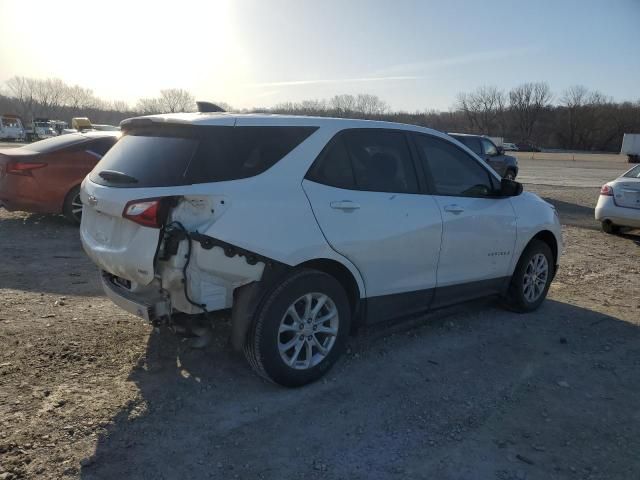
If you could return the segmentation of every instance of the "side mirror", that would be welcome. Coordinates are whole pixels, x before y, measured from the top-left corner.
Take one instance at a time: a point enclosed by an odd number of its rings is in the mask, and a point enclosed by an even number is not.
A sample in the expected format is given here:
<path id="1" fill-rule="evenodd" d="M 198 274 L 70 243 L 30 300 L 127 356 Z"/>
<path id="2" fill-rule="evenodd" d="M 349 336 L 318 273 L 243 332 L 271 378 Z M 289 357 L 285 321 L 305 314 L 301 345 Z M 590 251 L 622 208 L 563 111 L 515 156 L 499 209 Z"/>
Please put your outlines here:
<path id="1" fill-rule="evenodd" d="M 503 155 L 504 153 L 504 148 L 501 146 L 497 146 L 497 154 L 499 155 Z"/>
<path id="2" fill-rule="evenodd" d="M 520 195 L 523 191 L 523 185 L 516 181 L 503 178 L 502 177 L 501 181 L 501 185 L 500 192 L 501 196 L 507 197 L 511 197 Z"/>

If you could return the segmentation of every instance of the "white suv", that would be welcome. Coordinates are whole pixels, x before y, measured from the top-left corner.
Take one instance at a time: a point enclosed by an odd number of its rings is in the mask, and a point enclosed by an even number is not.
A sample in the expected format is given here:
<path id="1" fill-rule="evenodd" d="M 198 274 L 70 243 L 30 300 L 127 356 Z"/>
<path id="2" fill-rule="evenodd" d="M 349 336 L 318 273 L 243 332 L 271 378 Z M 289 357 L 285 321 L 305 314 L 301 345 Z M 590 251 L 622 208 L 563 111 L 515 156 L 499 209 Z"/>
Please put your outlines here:
<path id="1" fill-rule="evenodd" d="M 123 136 L 87 177 L 82 186 L 83 217 L 80 231 L 85 251 L 101 269 L 105 293 L 123 309 L 154 322 L 170 324 L 179 318 L 212 318 L 211 312 L 231 310 L 233 342 L 260 375 L 288 387 L 305 384 L 322 376 L 342 353 L 347 335 L 354 327 L 408 316 L 479 297 L 500 294 L 515 311 L 533 311 L 544 300 L 562 251 L 560 224 L 554 208 L 513 181 L 502 179 L 466 146 L 438 131 L 408 125 L 347 119 L 194 113 L 139 117 L 122 122 Z"/>

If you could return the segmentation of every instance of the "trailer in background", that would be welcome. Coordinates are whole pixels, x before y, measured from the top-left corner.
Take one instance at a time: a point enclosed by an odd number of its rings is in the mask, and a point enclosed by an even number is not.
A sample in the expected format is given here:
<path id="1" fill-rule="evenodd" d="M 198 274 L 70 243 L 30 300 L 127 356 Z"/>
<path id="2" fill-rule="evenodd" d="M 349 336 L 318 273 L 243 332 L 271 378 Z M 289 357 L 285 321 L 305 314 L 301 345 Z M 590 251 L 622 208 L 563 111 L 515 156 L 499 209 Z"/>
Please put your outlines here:
<path id="1" fill-rule="evenodd" d="M 621 150 L 621 154 L 626 154 L 628 157 L 628 163 L 640 163 L 640 133 L 630 134 L 632 133 L 624 133 L 623 140 Z"/>

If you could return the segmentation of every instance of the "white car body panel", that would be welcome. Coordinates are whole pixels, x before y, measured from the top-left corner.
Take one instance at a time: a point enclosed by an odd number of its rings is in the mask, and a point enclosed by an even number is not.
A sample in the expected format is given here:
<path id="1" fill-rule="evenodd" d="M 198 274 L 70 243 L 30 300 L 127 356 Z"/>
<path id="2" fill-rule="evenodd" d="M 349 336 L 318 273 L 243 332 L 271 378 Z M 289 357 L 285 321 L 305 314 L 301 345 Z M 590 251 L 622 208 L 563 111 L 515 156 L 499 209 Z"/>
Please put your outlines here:
<path id="1" fill-rule="evenodd" d="M 170 214 L 168 222 L 180 222 L 188 232 L 197 232 L 291 267 L 313 260 L 326 259 L 338 262 L 350 272 L 357 285 L 360 299 L 430 289 L 467 282 L 511 276 L 521 252 L 533 236 L 542 230 L 551 230 L 561 249 L 562 241 L 559 223 L 552 207 L 533 194 L 501 199 L 438 197 L 425 194 L 401 194 L 342 190 L 303 179 L 326 143 L 339 131 L 349 128 L 386 128 L 426 133 L 453 142 L 482 164 L 487 165 L 469 149 L 445 134 L 421 127 L 384 122 L 322 118 L 256 115 L 206 114 L 193 113 L 144 117 L 150 122 L 204 125 L 249 126 L 315 126 L 319 129 L 270 168 L 258 175 L 238 180 L 155 188 L 116 188 L 99 185 L 86 178 L 82 186 L 81 197 L 85 206 L 80 233 L 86 253 L 102 269 L 132 282 L 131 291 L 157 303 L 158 289 L 166 291 L 173 309 L 187 313 L 200 313 L 202 309 L 187 300 L 183 285 L 187 240 L 181 241 L 177 254 L 167 260 L 155 260 L 161 230 L 141 226 L 121 216 L 129 201 L 171 196 L 181 198 Z M 251 265 L 240 255 L 228 257 L 219 245 L 207 250 L 192 240 L 192 252 L 186 275 L 189 298 L 211 311 L 232 307 L 234 289 L 261 279 L 265 268 L 265 260 Z M 361 205 L 360 209 L 348 212 L 331 208 L 331 201 L 351 200 Z M 451 203 L 463 204 L 465 212 L 460 217 L 443 210 Z M 496 180 L 501 181 L 491 168 L 487 167 Z"/>
<path id="2" fill-rule="evenodd" d="M 445 196 L 434 196 L 442 214 L 443 226 L 442 246 L 438 268 L 438 286 L 448 286 L 462 283 L 511 276 L 510 264 L 516 240 L 516 220 L 514 211 L 509 198 L 490 199 L 484 198 L 472 198 Z"/>
<path id="3" fill-rule="evenodd" d="M 442 231 L 442 224 L 438 207 L 432 196 L 416 194 L 401 194 L 340 189 L 306 180 L 302 183 L 317 220 L 330 245 L 357 265 L 363 277 L 369 297 L 428 289 L 436 287 L 436 276 Z M 340 202 L 349 202 L 358 207 L 353 209 L 348 204 L 346 209 L 334 208 Z"/>

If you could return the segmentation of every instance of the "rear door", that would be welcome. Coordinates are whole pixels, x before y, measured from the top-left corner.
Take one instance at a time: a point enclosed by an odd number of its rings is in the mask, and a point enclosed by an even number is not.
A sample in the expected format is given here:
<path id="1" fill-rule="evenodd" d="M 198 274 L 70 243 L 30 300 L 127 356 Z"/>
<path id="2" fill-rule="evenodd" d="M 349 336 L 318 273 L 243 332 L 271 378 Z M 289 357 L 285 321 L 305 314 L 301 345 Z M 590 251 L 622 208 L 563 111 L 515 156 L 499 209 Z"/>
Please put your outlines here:
<path id="1" fill-rule="evenodd" d="M 376 321 L 425 309 L 429 304 L 436 282 L 436 273 L 442 229 L 440 212 L 434 198 L 421 192 L 406 133 L 398 130 L 376 129 L 358 129 L 342 131 L 327 145 L 308 173 L 303 185 L 319 225 L 332 248 L 346 257 L 358 268 L 364 280 L 368 304 L 369 321 Z"/>
<path id="2" fill-rule="evenodd" d="M 499 182 L 483 165 L 451 142 L 431 135 L 414 134 L 413 137 L 432 191 L 441 212 L 443 223 L 442 245 L 437 272 L 437 287 L 434 305 L 443 305 L 490 293 L 501 285 L 501 281 L 510 275 L 510 265 L 516 238 L 516 217 L 509 198 L 494 197 Z"/>

